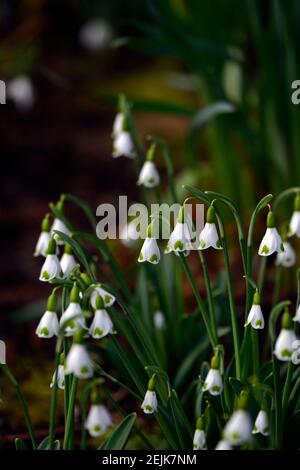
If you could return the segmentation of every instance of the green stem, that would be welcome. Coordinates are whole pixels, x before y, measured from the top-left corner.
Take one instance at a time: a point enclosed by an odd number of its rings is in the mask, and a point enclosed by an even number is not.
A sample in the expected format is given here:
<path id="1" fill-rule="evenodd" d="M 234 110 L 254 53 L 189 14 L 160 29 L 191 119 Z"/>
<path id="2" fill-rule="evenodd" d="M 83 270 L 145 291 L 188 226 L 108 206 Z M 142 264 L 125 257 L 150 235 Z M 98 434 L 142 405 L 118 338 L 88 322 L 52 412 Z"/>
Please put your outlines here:
<path id="1" fill-rule="evenodd" d="M 21 404 L 23 410 L 26 423 L 29 433 L 32 444 L 33 450 L 37 450 L 37 445 L 33 428 L 28 408 L 26 401 L 17 381 L 7 365 L 5 364 L 0 364 L 0 366 L 6 376 L 14 387 L 15 389 Z"/>
<path id="2" fill-rule="evenodd" d="M 258 377 L 259 371 L 259 347 L 257 330 L 251 327 L 251 336 L 252 348 L 253 368 L 253 373 L 255 377 Z"/>
<path id="3" fill-rule="evenodd" d="M 60 356 L 61 342 L 61 338 L 58 338 L 57 340 L 55 352 L 55 366 L 54 381 L 51 394 L 50 416 L 49 419 L 49 442 L 50 450 L 54 450 L 55 430 L 56 419 L 57 403 L 57 388 L 58 390 L 57 383 L 58 371 Z"/>
<path id="4" fill-rule="evenodd" d="M 279 364 L 273 353 L 272 356 L 273 375 L 274 385 L 274 398 L 275 420 L 275 425 L 274 448 L 277 449 L 281 449 L 282 433 L 282 410 L 281 393 L 281 389 L 279 373 Z"/>
<path id="5" fill-rule="evenodd" d="M 73 377 L 71 389 L 69 405 L 68 409 L 67 420 L 65 430 L 65 434 L 64 438 L 63 449 L 66 450 L 69 448 L 69 441 L 73 430 L 72 428 L 74 424 L 74 412 L 76 395 L 77 389 L 78 380 L 74 375 Z"/>
<path id="6" fill-rule="evenodd" d="M 258 284 L 258 289 L 260 293 L 261 295 L 263 290 L 264 284 L 266 271 L 267 263 L 267 257 L 262 257 L 260 264 L 258 279 L 257 286 Z"/>
<path id="7" fill-rule="evenodd" d="M 201 315 L 207 331 L 212 348 L 213 348 L 217 345 L 218 341 L 217 337 L 214 334 L 211 327 L 207 314 L 206 310 L 205 305 L 200 295 L 193 276 L 191 272 L 188 264 L 183 254 L 181 254 L 180 257 L 184 268 L 191 286 L 195 297 L 197 301 Z"/>
<path id="8" fill-rule="evenodd" d="M 200 249 L 198 252 L 203 271 L 204 281 L 205 286 L 207 295 L 208 306 L 210 317 L 210 321 L 212 329 L 214 336 L 217 340 L 218 342 L 217 326 L 215 310 L 211 287 L 209 277 L 208 269 L 206 259 L 202 251 Z"/>
<path id="9" fill-rule="evenodd" d="M 292 382 L 293 370 L 293 363 L 290 361 L 288 365 L 286 379 L 283 391 L 282 404 L 282 410 L 283 416 L 285 413 L 288 405 L 290 394 L 291 386 Z"/>

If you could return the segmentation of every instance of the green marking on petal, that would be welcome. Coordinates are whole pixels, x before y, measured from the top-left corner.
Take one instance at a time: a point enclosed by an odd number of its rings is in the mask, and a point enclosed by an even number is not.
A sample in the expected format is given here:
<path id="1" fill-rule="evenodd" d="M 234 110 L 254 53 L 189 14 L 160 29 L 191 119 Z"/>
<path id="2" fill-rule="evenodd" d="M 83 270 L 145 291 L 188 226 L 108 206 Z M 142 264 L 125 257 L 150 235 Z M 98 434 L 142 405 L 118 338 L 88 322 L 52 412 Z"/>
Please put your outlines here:
<path id="1" fill-rule="evenodd" d="M 256 425 L 254 425 L 253 431 L 256 432 L 258 431 L 258 429 Z"/>
<path id="2" fill-rule="evenodd" d="M 40 335 L 47 336 L 49 335 L 49 331 L 47 327 L 44 327 L 40 329 Z"/>
<path id="3" fill-rule="evenodd" d="M 144 259 L 144 257 L 142 253 L 140 253 L 139 256 L 138 260 L 141 261 L 145 260 Z"/>
<path id="4" fill-rule="evenodd" d="M 286 349 L 285 349 L 281 351 L 281 356 L 284 357 L 291 357 L 292 353 L 290 350 Z"/>
<path id="5" fill-rule="evenodd" d="M 83 366 L 82 368 L 81 366 L 80 372 L 83 374 L 85 374 L 89 372 L 89 370 L 87 366 Z"/>
<path id="6" fill-rule="evenodd" d="M 146 410 L 151 412 L 153 409 L 154 408 L 150 405 L 146 405 L 145 408 Z"/>
<path id="7" fill-rule="evenodd" d="M 175 250 L 180 250 L 181 252 L 184 248 L 184 246 L 182 242 L 182 241 L 179 240 L 175 242 L 174 247 Z"/>
<path id="8" fill-rule="evenodd" d="M 237 432 L 235 432 L 231 434 L 232 439 L 235 440 L 239 440 L 240 438 L 240 434 Z"/>
<path id="9" fill-rule="evenodd" d="M 201 248 L 205 248 L 206 247 L 206 243 L 204 242 L 205 241 L 201 239 L 200 242 L 200 246 Z"/>
<path id="10" fill-rule="evenodd" d="M 150 178 L 147 180 L 148 184 L 153 184 L 155 182 L 154 178 Z"/>
<path id="11" fill-rule="evenodd" d="M 42 274 L 42 278 L 45 278 L 43 279 L 48 280 L 50 277 L 49 273 L 46 271 L 45 270 Z"/>
<path id="12" fill-rule="evenodd" d="M 158 256 L 155 254 L 154 254 L 150 257 L 149 261 L 153 263 L 158 261 Z"/>
<path id="13" fill-rule="evenodd" d="M 256 320 L 255 323 L 256 326 L 262 326 L 262 324 L 261 320 Z"/>
<path id="14" fill-rule="evenodd" d="M 97 424 L 93 427 L 93 431 L 96 432 L 100 432 L 101 430 L 101 426 L 98 424 Z"/>
<path id="15" fill-rule="evenodd" d="M 215 392 L 219 392 L 221 389 L 221 387 L 216 385 L 215 384 L 212 388 L 211 386 L 211 391 Z"/>
<path id="16" fill-rule="evenodd" d="M 105 303 L 110 303 L 112 299 L 112 297 L 110 295 L 106 294 L 104 298 Z"/>
<path id="17" fill-rule="evenodd" d="M 269 249 L 265 244 L 262 249 L 262 253 L 268 254 L 270 251 Z"/>
<path id="18" fill-rule="evenodd" d="M 217 243 L 216 241 L 216 245 L 218 248 L 222 248 L 222 244 L 220 240 L 218 239 Z"/>
<path id="19" fill-rule="evenodd" d="M 102 336 L 103 334 L 103 329 L 102 331 L 99 327 L 95 327 L 93 333 L 94 336 Z"/>
<path id="20" fill-rule="evenodd" d="M 268 433 L 269 432 L 269 428 L 267 425 L 264 429 L 263 427 L 263 433 Z"/>

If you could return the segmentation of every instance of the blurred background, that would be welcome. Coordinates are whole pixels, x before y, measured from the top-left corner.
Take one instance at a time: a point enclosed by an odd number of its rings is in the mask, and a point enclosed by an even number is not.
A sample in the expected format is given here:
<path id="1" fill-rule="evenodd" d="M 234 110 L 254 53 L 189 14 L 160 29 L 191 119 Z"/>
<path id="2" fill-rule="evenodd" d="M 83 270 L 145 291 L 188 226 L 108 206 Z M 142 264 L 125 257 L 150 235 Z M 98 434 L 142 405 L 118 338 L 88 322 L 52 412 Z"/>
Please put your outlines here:
<path id="1" fill-rule="evenodd" d="M 1 107 L 0 133 L 1 151 L 1 244 L 0 337 L 7 342 L 7 359 L 21 381 L 31 406 L 34 421 L 42 431 L 48 418 L 48 384 L 52 366 L 48 363 L 49 345 L 35 337 L 34 326 L 44 307 L 46 293 L 38 278 L 41 261 L 32 257 L 42 218 L 47 211 L 49 201 L 57 201 L 62 191 L 85 198 L 94 210 L 102 202 L 116 202 L 118 195 L 127 194 L 130 200 L 137 200 L 136 178 L 129 159 L 111 159 L 111 131 L 119 94 L 124 93 L 132 104 L 135 118 L 142 134 L 156 134 L 168 140 L 172 149 L 178 188 L 183 182 L 220 191 L 233 198 L 243 212 L 245 220 L 259 197 L 268 192 L 277 192 L 300 182 L 300 112 L 291 102 L 291 83 L 299 77 L 300 2 L 296 0 L 245 1 L 229 0 L 130 0 L 22 0 L 2 0 L 0 7 L 1 42 L 0 53 L 0 78 L 7 84 L 7 104 Z M 5 446 L 23 429 L 15 404 L 15 397 L 0 378 L 1 397 L 0 431 Z M 133 255 L 116 246 L 120 264 L 129 270 L 134 261 Z M 70 214 L 78 225 L 87 230 L 81 213 Z M 163 182 L 166 178 L 163 162 L 158 160 Z"/>

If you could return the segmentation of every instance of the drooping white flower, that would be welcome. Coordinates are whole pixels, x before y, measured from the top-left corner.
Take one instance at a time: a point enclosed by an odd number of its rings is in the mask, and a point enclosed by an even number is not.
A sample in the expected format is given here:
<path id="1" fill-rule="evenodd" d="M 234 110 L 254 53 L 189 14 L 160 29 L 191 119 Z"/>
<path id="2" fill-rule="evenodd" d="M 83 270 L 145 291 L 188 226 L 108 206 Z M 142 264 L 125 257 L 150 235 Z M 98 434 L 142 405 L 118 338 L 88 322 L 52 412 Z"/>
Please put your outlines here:
<path id="1" fill-rule="evenodd" d="M 157 398 L 155 390 L 155 373 L 150 379 L 148 383 L 148 387 L 143 401 L 141 407 L 143 410 L 145 414 L 151 414 L 157 412 L 158 405 Z"/>
<path id="2" fill-rule="evenodd" d="M 162 330 L 164 327 L 166 322 L 164 314 L 160 311 L 156 311 L 155 313 L 154 311 L 154 325 L 157 330 Z"/>
<path id="3" fill-rule="evenodd" d="M 54 233 L 54 231 L 58 231 L 63 233 L 67 235 L 70 235 L 70 231 L 69 230 L 63 221 L 57 218 L 55 218 L 52 225 L 51 229 L 51 233 L 58 245 L 60 245 L 64 244 L 64 240 L 57 234 Z"/>
<path id="4" fill-rule="evenodd" d="M 275 226 L 275 220 L 273 212 L 269 211 L 267 218 L 267 228 L 264 236 L 260 244 L 258 252 L 259 256 L 269 256 L 276 252 L 279 253 L 284 251 L 284 247 L 280 236 Z"/>
<path id="5" fill-rule="evenodd" d="M 121 133 L 122 131 L 123 133 L 125 121 L 126 119 L 123 112 L 118 112 L 114 120 L 113 127 L 112 136 L 115 137 Z"/>
<path id="6" fill-rule="evenodd" d="M 28 111 L 33 106 L 34 102 L 34 90 L 33 86 L 32 81 L 28 76 L 24 75 L 20 75 L 10 80 L 7 85 L 7 97 L 11 99 L 15 104 L 17 108 L 21 111 Z"/>
<path id="7" fill-rule="evenodd" d="M 46 215 L 43 220 L 41 226 L 41 232 L 38 239 L 35 249 L 34 254 L 34 256 L 46 256 L 47 249 L 51 238 L 50 231 L 51 226 L 50 225 L 49 215 Z"/>
<path id="8" fill-rule="evenodd" d="M 277 255 L 276 260 L 275 262 L 277 266 L 289 267 L 293 266 L 296 262 L 296 253 L 294 249 L 290 243 L 286 241 L 283 244 L 284 251 L 279 252 Z"/>
<path id="9" fill-rule="evenodd" d="M 295 234 L 299 239 L 300 235 L 300 193 L 299 193 L 295 195 L 294 206 L 294 211 L 291 218 L 289 226 L 289 231 L 288 235 L 290 236 L 294 236 Z"/>
<path id="10" fill-rule="evenodd" d="M 85 318 L 84 318 L 80 304 L 80 293 L 78 288 L 76 284 L 71 288 L 70 298 L 70 302 L 67 308 L 63 313 L 60 319 L 60 328 L 64 329 L 64 334 L 67 336 L 71 336 L 79 329 L 86 329 Z"/>
<path id="11" fill-rule="evenodd" d="M 60 279 L 63 275 L 60 263 L 56 254 L 56 243 L 54 239 L 50 239 L 46 253 L 46 258 L 41 269 L 39 278 L 41 281 L 48 282 L 56 278 Z"/>
<path id="12" fill-rule="evenodd" d="M 133 219 L 122 227 L 120 234 L 120 239 L 122 244 L 127 247 L 132 247 L 136 245 L 140 236 L 140 234 L 138 230 L 137 231 L 137 227 L 135 219 Z"/>
<path id="13" fill-rule="evenodd" d="M 97 437 L 103 435 L 112 425 L 112 418 L 109 412 L 106 407 L 100 404 L 92 404 L 89 411 L 85 426 L 89 433 L 93 437 Z"/>
<path id="14" fill-rule="evenodd" d="M 47 310 L 42 317 L 36 330 L 36 333 L 38 337 L 43 338 L 51 338 L 58 335 L 59 325 L 57 316 L 56 312 L 51 311 Z"/>
<path id="15" fill-rule="evenodd" d="M 261 409 L 258 414 L 253 427 L 252 434 L 255 434 L 260 433 L 265 436 L 269 436 L 269 429 L 268 416 L 265 410 Z"/>
<path id="16" fill-rule="evenodd" d="M 215 448 L 215 450 L 233 450 L 230 444 L 226 442 L 226 441 L 222 439 L 223 440 L 220 440 L 217 444 Z"/>
<path id="17" fill-rule="evenodd" d="M 82 338 L 85 332 L 81 330 L 77 330 L 74 336 L 73 343 L 67 356 L 65 362 L 65 374 L 74 374 L 77 378 L 82 379 L 87 379 L 92 377 L 94 372 L 93 364 L 87 351 L 85 347 L 82 343 Z"/>
<path id="18" fill-rule="evenodd" d="M 90 301 L 91 306 L 95 309 L 96 309 L 96 300 L 99 295 L 102 299 L 104 303 L 104 307 L 110 307 L 114 304 L 115 300 L 116 300 L 114 296 L 108 292 L 99 285 L 95 287 L 91 294 Z"/>
<path id="19" fill-rule="evenodd" d="M 250 416 L 248 412 L 242 409 L 240 409 L 235 411 L 229 420 L 224 429 L 224 438 L 230 445 L 237 446 L 245 443 L 250 441 L 252 432 L 252 424 Z"/>
<path id="20" fill-rule="evenodd" d="M 91 20 L 90 20 L 83 24 L 79 32 L 79 42 L 82 47 L 89 51 L 93 53 L 105 50 L 109 45 L 110 41 L 112 40 L 113 34 L 112 28 L 110 24 L 106 19 L 102 18 L 96 18 Z"/>
<path id="21" fill-rule="evenodd" d="M 128 131 L 122 131 L 114 137 L 113 146 L 113 150 L 112 155 L 115 159 L 119 157 L 124 156 L 128 158 L 135 158 L 136 156 L 136 152 L 135 148 L 134 143 L 130 134 Z"/>
<path id="22" fill-rule="evenodd" d="M 218 234 L 215 221 L 216 219 L 215 210 L 212 205 L 207 209 L 206 221 L 205 225 L 199 236 L 199 249 L 202 250 L 212 247 L 216 249 L 222 249 L 222 245 Z"/>
<path id="23" fill-rule="evenodd" d="M 76 261 L 72 253 L 72 249 L 71 249 L 70 245 L 66 244 L 65 247 L 64 252 L 60 261 L 60 264 L 65 278 L 66 277 L 70 274 L 70 273 L 73 268 L 76 264 Z"/>
<path id="24" fill-rule="evenodd" d="M 156 167 L 156 166 L 153 161 L 148 161 L 147 159 L 143 165 L 143 166 L 140 172 L 137 184 L 139 185 L 143 185 L 145 187 L 150 189 L 155 187 L 159 185 L 160 181 L 160 176 Z"/>
<path id="25" fill-rule="evenodd" d="M 184 206 L 182 206 L 179 211 L 177 220 L 174 229 L 171 234 L 166 247 L 165 253 L 173 252 L 177 254 L 182 253 L 188 253 L 192 246 L 191 236 L 188 224 L 184 220 Z"/>
<path id="26" fill-rule="evenodd" d="M 64 365 L 60 365 L 62 364 L 58 365 L 57 376 L 57 387 L 62 390 L 64 390 L 65 378 L 65 374 Z M 54 372 L 50 385 L 50 388 L 53 388 L 55 379 L 55 376 L 56 372 Z"/>
<path id="27" fill-rule="evenodd" d="M 293 351 L 292 356 L 292 360 L 293 364 L 298 365 L 300 362 L 300 340 L 297 340 L 292 343 L 292 349 Z"/>
<path id="28" fill-rule="evenodd" d="M 158 264 L 160 260 L 160 252 L 156 239 L 151 237 L 147 237 L 144 242 L 141 249 L 138 259 L 138 262 L 149 262 L 153 264 Z"/>
<path id="29" fill-rule="evenodd" d="M 98 339 L 102 338 L 111 333 L 113 333 L 113 324 L 111 318 L 107 312 L 104 308 L 104 303 L 102 298 L 99 295 L 96 301 L 96 309 L 93 320 L 89 329 L 89 333 L 93 338 Z"/>
<path id="30" fill-rule="evenodd" d="M 223 390 L 223 381 L 220 373 L 219 366 L 220 368 L 220 363 L 218 354 L 217 354 L 212 358 L 211 363 L 211 367 L 207 375 L 202 388 L 204 392 L 205 391 L 208 391 L 211 395 L 216 396 L 221 394 Z"/>
<path id="31" fill-rule="evenodd" d="M 296 313 L 292 320 L 295 322 L 296 322 L 300 323 L 300 303 L 296 311 Z"/>
<path id="32" fill-rule="evenodd" d="M 199 417 L 197 421 L 197 424 L 193 439 L 193 449 L 196 450 L 205 450 L 207 449 L 206 438 L 206 434 L 205 434 L 203 418 Z"/>
<path id="33" fill-rule="evenodd" d="M 297 339 L 296 335 L 292 329 L 292 322 L 290 314 L 286 311 L 282 318 L 282 328 L 277 339 L 275 343 L 274 354 L 278 360 L 285 361 L 290 361 L 292 357 L 293 350 L 292 345 Z"/>
<path id="34" fill-rule="evenodd" d="M 260 304 L 260 296 L 257 290 L 254 295 L 252 307 L 251 308 L 246 322 L 244 326 L 246 327 L 250 324 L 255 329 L 263 329 L 264 327 L 264 319 Z"/>

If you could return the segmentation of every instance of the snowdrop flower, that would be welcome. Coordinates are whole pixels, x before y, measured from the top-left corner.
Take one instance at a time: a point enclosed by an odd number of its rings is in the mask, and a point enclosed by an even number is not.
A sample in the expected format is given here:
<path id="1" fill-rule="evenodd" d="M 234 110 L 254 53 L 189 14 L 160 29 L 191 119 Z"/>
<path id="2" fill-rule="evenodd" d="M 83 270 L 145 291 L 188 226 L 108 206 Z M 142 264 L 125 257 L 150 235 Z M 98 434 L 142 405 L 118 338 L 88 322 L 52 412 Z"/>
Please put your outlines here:
<path id="1" fill-rule="evenodd" d="M 211 367 L 207 375 L 203 385 L 203 391 L 208 391 L 211 395 L 216 396 L 221 394 L 223 390 L 223 383 L 219 368 L 220 368 L 219 354 L 217 354 L 212 358 L 211 363 Z"/>
<path id="2" fill-rule="evenodd" d="M 99 295 L 101 297 L 104 303 L 104 307 L 110 307 L 114 304 L 115 300 L 116 300 L 114 296 L 108 292 L 99 285 L 95 287 L 91 294 L 90 301 L 91 306 L 95 309 L 96 309 L 96 301 Z"/>
<path id="3" fill-rule="evenodd" d="M 64 333 L 66 336 L 70 336 L 74 334 L 77 329 L 86 329 L 85 319 L 84 318 L 80 304 L 80 293 L 77 285 L 75 283 L 71 290 L 70 297 L 70 302 L 67 308 L 60 318 L 60 327 L 64 329 Z"/>
<path id="4" fill-rule="evenodd" d="M 31 78 L 25 75 L 20 75 L 10 80 L 7 85 L 7 97 L 11 99 L 15 104 L 17 108 L 21 111 L 28 111 L 33 106 L 34 102 L 34 90 Z"/>
<path id="5" fill-rule="evenodd" d="M 59 327 L 58 319 L 56 314 L 57 302 L 57 297 L 53 292 L 48 299 L 47 305 L 47 309 L 42 317 L 36 330 L 37 336 L 41 338 L 51 338 L 58 335 Z"/>
<path id="6" fill-rule="evenodd" d="M 296 322 L 300 323 L 300 303 L 296 311 L 296 313 L 292 320 L 295 322 Z"/>
<path id="7" fill-rule="evenodd" d="M 222 249 L 222 245 L 218 234 L 215 221 L 216 221 L 215 208 L 211 205 L 207 211 L 206 218 L 206 222 L 204 227 L 199 236 L 199 249 L 202 250 L 212 247 L 216 249 Z"/>
<path id="8" fill-rule="evenodd" d="M 196 450 L 207 450 L 206 437 L 204 426 L 204 422 L 202 417 L 198 417 L 197 424 L 193 439 L 193 449 Z"/>
<path id="9" fill-rule="evenodd" d="M 154 224 L 153 222 L 148 226 L 147 233 L 147 237 L 144 242 L 141 249 L 138 259 L 138 262 L 145 262 L 147 261 L 153 264 L 158 264 L 160 260 L 160 251 L 157 243 L 156 238 L 152 237 L 152 236 L 154 229 Z"/>
<path id="10" fill-rule="evenodd" d="M 287 268 L 292 266 L 295 265 L 296 261 L 296 253 L 294 249 L 290 243 L 284 240 L 283 245 L 284 251 L 279 252 L 277 255 L 275 263 L 278 266 L 287 267 Z"/>
<path id="11" fill-rule="evenodd" d="M 238 402 L 238 406 L 227 423 L 224 429 L 224 438 L 226 442 L 230 445 L 234 446 L 238 446 L 250 441 L 252 432 L 252 425 L 251 418 L 249 414 L 246 410 L 247 400 L 248 397 L 246 392 L 241 392 Z"/>
<path id="12" fill-rule="evenodd" d="M 215 448 L 215 450 L 232 450 L 232 448 L 226 441 L 222 439 L 222 440 L 219 441 Z"/>
<path id="13" fill-rule="evenodd" d="M 269 256 L 276 252 L 279 253 L 284 251 L 282 240 L 275 226 L 275 220 L 273 212 L 270 210 L 267 217 L 267 228 L 264 236 L 260 244 L 258 252 L 259 256 Z"/>
<path id="14" fill-rule="evenodd" d="M 150 147 L 147 153 L 147 157 L 145 162 L 140 172 L 137 184 L 142 185 L 147 188 L 153 188 L 159 185 L 160 181 L 160 177 L 156 167 L 154 163 L 156 145 L 154 142 Z"/>
<path id="15" fill-rule="evenodd" d="M 154 311 L 154 325 L 157 330 L 161 330 L 165 327 L 165 323 L 166 323 L 164 314 L 160 311 L 156 311 L 155 313 Z"/>
<path id="16" fill-rule="evenodd" d="M 52 225 L 51 230 L 51 234 L 55 239 L 58 245 L 62 245 L 65 243 L 63 239 L 57 234 L 53 232 L 58 231 L 70 236 L 70 231 L 62 220 L 58 218 L 55 218 Z M 62 196 L 56 205 L 56 209 L 60 212 L 63 213 L 64 200 L 64 196 Z"/>
<path id="17" fill-rule="evenodd" d="M 77 330 L 75 334 L 74 333 L 73 343 L 68 354 L 66 358 L 65 365 L 65 375 L 74 374 L 77 378 L 82 379 L 87 379 L 93 377 L 93 364 L 87 351 L 85 347 L 82 343 L 83 337 L 85 333 L 84 330 Z"/>
<path id="18" fill-rule="evenodd" d="M 156 412 L 158 407 L 157 398 L 155 390 L 155 374 L 153 374 L 153 375 L 149 381 L 147 391 L 144 398 L 143 402 L 141 406 L 145 414 L 151 414 Z"/>
<path id="19" fill-rule="evenodd" d="M 93 338 L 98 339 L 102 338 L 111 333 L 113 333 L 113 324 L 110 317 L 107 312 L 104 308 L 104 303 L 102 297 L 98 296 L 96 302 L 96 309 L 92 323 L 89 329 L 89 333 Z"/>
<path id="20" fill-rule="evenodd" d="M 39 278 L 41 281 L 48 282 L 56 278 L 61 279 L 63 274 L 58 258 L 56 254 L 56 242 L 54 239 L 50 239 L 46 253 L 46 259 L 41 269 L 40 276 Z"/>
<path id="21" fill-rule="evenodd" d="M 295 198 L 294 205 L 294 211 L 291 218 L 289 226 L 289 236 L 291 236 L 296 235 L 299 239 L 300 235 L 300 193 L 298 193 Z"/>
<path id="22" fill-rule="evenodd" d="M 85 426 L 89 433 L 93 437 L 97 437 L 103 435 L 112 425 L 112 420 L 111 416 L 106 407 L 100 404 L 93 404 L 90 409 L 88 415 Z"/>
<path id="23" fill-rule="evenodd" d="M 134 143 L 130 134 L 128 131 L 123 131 L 117 135 L 114 139 L 113 144 L 113 150 L 112 155 L 115 159 L 119 157 L 124 156 L 128 158 L 135 158 L 136 156 L 136 152 L 135 148 Z"/>
<path id="24" fill-rule="evenodd" d="M 102 18 L 97 18 L 88 21 L 84 23 L 79 32 L 79 42 L 82 47 L 89 51 L 93 53 L 97 52 L 102 51 L 108 47 L 112 39 L 113 35 L 112 29 L 110 23 L 106 20 Z"/>
<path id="25" fill-rule="evenodd" d="M 61 353 L 60 356 L 60 362 L 58 366 L 57 373 L 57 378 L 56 376 L 57 383 L 57 387 L 62 390 L 64 390 L 65 375 L 64 366 L 64 353 Z M 55 371 L 52 377 L 51 383 L 50 384 L 50 388 L 52 388 L 54 386 L 56 371 Z"/>
<path id="26" fill-rule="evenodd" d="M 292 328 L 292 322 L 290 313 L 287 311 L 283 314 L 282 321 L 282 328 L 278 337 L 275 343 L 274 354 L 278 360 L 285 361 L 290 361 L 292 356 L 293 350 L 292 345 L 297 338 Z"/>
<path id="27" fill-rule="evenodd" d="M 65 278 L 69 275 L 76 263 L 75 259 L 72 253 L 72 249 L 71 249 L 70 245 L 66 244 L 64 250 L 64 252 L 60 261 L 60 264 Z"/>
<path id="28" fill-rule="evenodd" d="M 184 206 L 182 206 L 179 211 L 175 227 L 170 236 L 165 252 L 166 253 L 174 252 L 176 254 L 181 254 L 179 253 L 187 254 L 191 248 L 192 244 L 190 231 L 187 222 L 185 222 Z"/>
<path id="29" fill-rule="evenodd" d="M 256 434 L 260 433 L 265 436 L 269 436 L 269 427 L 268 416 L 265 410 L 261 409 L 258 414 L 253 427 L 252 434 Z"/>
<path id="30" fill-rule="evenodd" d="M 256 290 L 256 291 L 253 298 L 253 303 L 249 313 L 248 316 L 247 320 L 244 326 L 247 327 L 250 323 L 253 329 L 263 329 L 264 327 L 264 319 L 260 304 L 260 296 L 258 292 L 258 290 Z"/>
<path id="31" fill-rule="evenodd" d="M 136 219 L 133 219 L 122 227 L 120 234 L 120 239 L 122 244 L 127 247 L 132 247 L 136 245 L 140 235 L 137 229 Z"/>
<path id="32" fill-rule="evenodd" d="M 51 226 L 50 225 L 49 214 L 47 214 L 44 218 L 41 225 L 41 232 L 38 239 L 35 249 L 34 254 L 34 256 L 46 256 L 46 252 L 51 238 L 50 231 Z"/>
<path id="33" fill-rule="evenodd" d="M 300 341 L 298 340 L 297 340 L 292 343 L 293 354 L 292 352 L 292 360 L 293 364 L 298 365 L 300 362 Z"/>
<path id="34" fill-rule="evenodd" d="M 124 120 L 126 120 L 125 116 L 123 112 L 119 112 L 115 117 L 113 125 L 112 136 L 115 137 L 119 135 L 119 134 L 123 132 L 125 126 L 124 125 L 126 121 Z"/>

